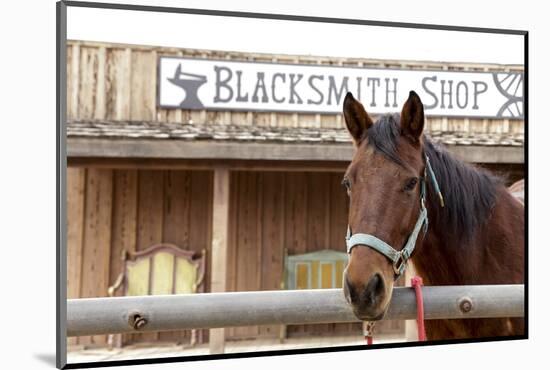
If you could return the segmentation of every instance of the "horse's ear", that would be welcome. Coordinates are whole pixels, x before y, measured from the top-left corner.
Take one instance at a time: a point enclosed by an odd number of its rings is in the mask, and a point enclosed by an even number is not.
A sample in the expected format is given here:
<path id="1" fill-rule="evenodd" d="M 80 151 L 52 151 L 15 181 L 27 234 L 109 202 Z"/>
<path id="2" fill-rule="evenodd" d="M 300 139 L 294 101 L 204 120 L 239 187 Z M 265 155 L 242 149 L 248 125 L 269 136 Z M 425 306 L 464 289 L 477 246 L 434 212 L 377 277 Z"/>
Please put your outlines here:
<path id="1" fill-rule="evenodd" d="M 402 109 L 400 120 L 402 134 L 408 137 L 414 142 L 418 142 L 423 130 L 424 124 L 424 108 L 419 96 L 414 91 L 410 91 L 409 96 Z"/>
<path id="2" fill-rule="evenodd" d="M 344 101 L 343 110 L 345 120 L 348 130 L 353 138 L 357 146 L 363 137 L 366 131 L 373 123 L 371 119 L 360 102 L 356 100 L 350 92 L 348 92 L 345 97 Z"/>

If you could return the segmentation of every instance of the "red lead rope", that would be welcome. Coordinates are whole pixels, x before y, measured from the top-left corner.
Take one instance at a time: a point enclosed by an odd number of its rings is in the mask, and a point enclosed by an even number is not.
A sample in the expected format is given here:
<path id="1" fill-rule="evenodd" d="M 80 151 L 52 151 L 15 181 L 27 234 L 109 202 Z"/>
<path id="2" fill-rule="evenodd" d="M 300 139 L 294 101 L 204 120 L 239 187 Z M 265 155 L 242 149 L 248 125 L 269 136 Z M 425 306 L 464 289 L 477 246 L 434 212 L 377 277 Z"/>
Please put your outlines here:
<path id="1" fill-rule="evenodd" d="M 372 335 L 366 335 L 365 338 L 367 342 L 367 345 L 372 345 L 373 343 L 373 339 Z"/>
<path id="2" fill-rule="evenodd" d="M 426 341 L 425 327 L 424 322 L 424 307 L 422 291 L 423 282 L 421 277 L 416 276 L 411 279 L 411 285 L 415 292 L 417 308 L 417 317 L 418 339 L 420 341 Z M 374 321 L 365 323 L 365 339 L 368 345 L 373 345 L 373 333 Z"/>
<path id="3" fill-rule="evenodd" d="M 415 290 L 417 309 L 417 318 L 418 340 L 421 341 L 426 341 L 425 327 L 424 322 L 424 307 L 422 291 L 422 287 L 423 283 L 422 278 L 418 276 L 414 276 L 411 280 L 411 285 Z"/>

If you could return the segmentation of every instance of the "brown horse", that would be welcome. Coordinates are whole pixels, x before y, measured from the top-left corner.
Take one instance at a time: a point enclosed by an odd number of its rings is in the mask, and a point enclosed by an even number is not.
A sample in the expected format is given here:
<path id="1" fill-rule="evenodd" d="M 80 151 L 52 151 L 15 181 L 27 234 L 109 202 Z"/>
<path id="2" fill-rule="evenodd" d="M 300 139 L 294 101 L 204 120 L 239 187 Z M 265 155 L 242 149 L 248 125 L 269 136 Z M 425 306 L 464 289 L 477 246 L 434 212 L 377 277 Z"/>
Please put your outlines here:
<path id="1" fill-rule="evenodd" d="M 458 160 L 423 134 L 424 112 L 422 101 L 412 90 L 400 114 L 383 115 L 374 123 L 362 105 L 348 92 L 344 102 L 344 115 L 346 124 L 355 144 L 356 151 L 342 181 L 350 196 L 349 227 L 351 234 L 368 234 L 399 251 L 404 247 L 415 226 L 420 221 L 422 189 L 425 189 L 425 207 L 429 224 L 427 231 L 418 233 L 411 258 L 417 271 L 427 285 L 521 284 L 524 279 L 524 207 L 510 193 L 499 178 L 484 170 Z M 356 316 L 365 321 L 380 319 L 388 308 L 397 272 L 391 260 L 377 250 L 363 244 L 350 250 L 349 262 L 344 275 L 344 293 Z M 489 337 L 524 334 L 523 319 L 502 319 L 429 320 L 425 323 L 428 340 Z M 444 199 L 444 205 L 440 204 L 435 182 L 428 179 L 427 157 Z"/>

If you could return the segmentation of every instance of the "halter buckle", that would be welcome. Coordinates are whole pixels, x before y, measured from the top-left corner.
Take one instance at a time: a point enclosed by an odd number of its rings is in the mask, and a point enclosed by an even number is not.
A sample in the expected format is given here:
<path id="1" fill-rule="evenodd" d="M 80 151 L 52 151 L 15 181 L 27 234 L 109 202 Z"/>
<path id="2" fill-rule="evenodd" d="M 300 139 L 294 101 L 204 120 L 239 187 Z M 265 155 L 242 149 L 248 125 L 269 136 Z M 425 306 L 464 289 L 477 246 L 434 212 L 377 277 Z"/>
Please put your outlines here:
<path id="1" fill-rule="evenodd" d="M 402 275 L 403 272 L 406 266 L 406 263 L 408 259 L 407 256 L 405 256 L 403 252 L 401 252 L 398 258 L 393 262 L 392 266 L 395 274 L 398 276 Z"/>

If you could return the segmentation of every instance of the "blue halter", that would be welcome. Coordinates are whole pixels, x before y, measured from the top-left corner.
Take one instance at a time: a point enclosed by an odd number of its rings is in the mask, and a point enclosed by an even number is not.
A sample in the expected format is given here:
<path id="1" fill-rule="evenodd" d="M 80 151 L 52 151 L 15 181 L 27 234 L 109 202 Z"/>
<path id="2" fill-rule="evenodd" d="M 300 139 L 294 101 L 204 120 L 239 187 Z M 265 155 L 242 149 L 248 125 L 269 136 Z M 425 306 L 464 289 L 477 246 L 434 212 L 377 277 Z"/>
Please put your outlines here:
<path id="1" fill-rule="evenodd" d="M 406 263 L 412 254 L 415 247 L 420 230 L 423 229 L 424 235 L 427 231 L 428 225 L 428 219 L 427 210 L 425 205 L 426 201 L 426 184 L 428 175 L 439 198 L 441 207 L 444 207 L 444 203 L 443 198 L 428 156 L 426 156 L 426 164 L 424 172 L 424 176 L 421 180 L 420 207 L 420 212 L 416 223 L 404 247 L 400 252 L 382 240 L 370 234 L 357 233 L 352 235 L 348 224 L 346 239 L 347 253 L 350 254 L 353 247 L 360 245 L 374 249 L 382 254 L 392 261 L 392 265 L 397 279 L 404 271 L 406 267 Z"/>

